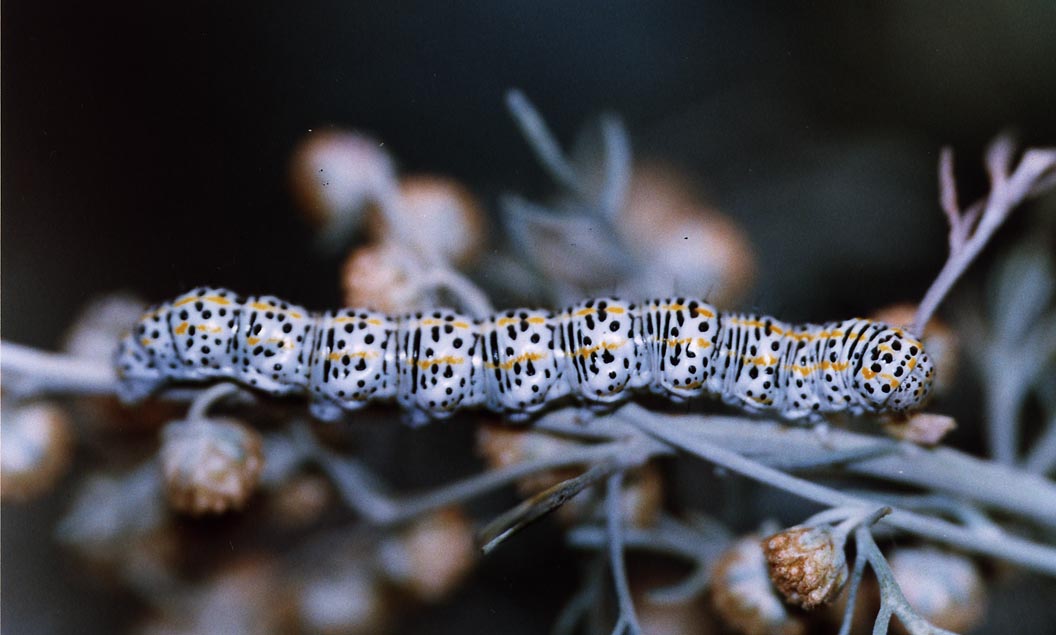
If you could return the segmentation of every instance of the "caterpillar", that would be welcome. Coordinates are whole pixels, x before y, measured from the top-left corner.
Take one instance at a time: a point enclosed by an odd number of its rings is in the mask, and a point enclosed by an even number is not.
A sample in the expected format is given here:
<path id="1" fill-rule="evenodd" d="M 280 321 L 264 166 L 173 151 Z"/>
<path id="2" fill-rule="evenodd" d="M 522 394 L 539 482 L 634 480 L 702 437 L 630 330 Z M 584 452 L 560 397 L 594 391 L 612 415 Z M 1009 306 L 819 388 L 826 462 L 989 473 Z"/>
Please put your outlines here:
<path id="1" fill-rule="evenodd" d="M 703 301 L 690 298 L 653 299 L 638 305 L 613 298 L 589 299 L 559 312 L 516 308 L 477 321 L 450 309 L 392 317 L 375 311 L 349 308 L 315 313 L 272 296 L 243 297 L 224 289 L 202 287 L 149 309 L 122 340 L 115 359 L 122 400 L 137 402 L 170 382 L 227 379 L 273 395 L 308 394 L 312 415 L 329 422 L 373 402 L 395 401 L 417 422 L 446 418 L 459 409 L 483 407 L 521 421 L 558 400 L 577 399 L 590 406 L 606 407 L 639 392 L 652 392 L 679 401 L 709 394 L 752 413 L 771 413 L 787 419 L 818 421 L 831 412 L 902 414 L 920 408 L 930 394 L 934 367 L 919 341 L 901 328 L 860 318 L 822 324 L 791 325 L 766 316 L 722 312 Z"/>

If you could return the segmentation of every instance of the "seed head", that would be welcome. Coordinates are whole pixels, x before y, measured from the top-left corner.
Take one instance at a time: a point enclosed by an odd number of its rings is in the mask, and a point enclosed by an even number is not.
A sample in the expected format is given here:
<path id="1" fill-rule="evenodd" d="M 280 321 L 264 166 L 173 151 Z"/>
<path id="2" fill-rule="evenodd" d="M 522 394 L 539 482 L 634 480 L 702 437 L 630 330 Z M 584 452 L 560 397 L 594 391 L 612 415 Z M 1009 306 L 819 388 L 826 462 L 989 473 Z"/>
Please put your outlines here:
<path id="1" fill-rule="evenodd" d="M 379 566 L 389 580 L 423 601 L 437 601 L 455 589 L 475 562 L 476 551 L 473 540 L 473 530 L 466 516 L 458 509 L 447 509 L 418 520 L 398 536 L 384 541 L 379 549 Z"/>
<path id="2" fill-rule="evenodd" d="M 978 570 L 973 561 L 965 556 L 932 548 L 907 548 L 894 551 L 889 559 L 891 569 L 907 601 L 919 614 L 935 626 L 957 632 L 967 632 L 977 626 L 985 614 L 986 604 L 985 586 Z"/>
<path id="3" fill-rule="evenodd" d="M 479 256 L 485 242 L 485 215 L 472 193 L 455 180 L 441 177 L 421 175 L 404 177 L 399 184 L 399 199 L 402 211 L 415 237 L 419 240 L 425 242 L 447 260 L 458 265 L 468 264 Z M 373 214 L 368 219 L 368 229 L 378 242 L 385 242 L 398 238 L 385 217 L 380 214 Z"/>
<path id="4" fill-rule="evenodd" d="M 263 467 L 262 440 L 258 433 L 238 421 L 230 419 L 204 419 L 203 420 L 170 422 L 162 432 L 163 442 L 160 454 L 161 466 L 169 503 L 176 510 L 194 515 L 221 513 L 233 508 L 241 508 L 253 492 Z"/>
<path id="5" fill-rule="evenodd" d="M 800 526 L 790 528 L 764 539 L 762 544 L 769 566 L 770 577 L 787 601 L 809 610 L 830 602 L 837 597 L 848 577 L 848 569 L 844 552 L 844 542 L 827 526 L 812 527 Z"/>
<path id="6" fill-rule="evenodd" d="M 306 216 L 315 224 L 331 228 L 337 227 L 352 228 L 360 225 L 366 209 L 395 188 L 395 169 L 391 158 L 378 141 L 358 132 L 336 129 L 313 131 L 299 144 L 292 157 L 290 171 L 291 181 L 296 201 Z"/>
<path id="7" fill-rule="evenodd" d="M 413 279 L 414 273 L 407 260 L 398 247 L 387 243 L 376 243 L 354 249 L 345 262 L 342 273 L 345 306 L 356 307 L 366 307 L 392 314 L 414 311 L 420 307 L 422 298 Z"/>

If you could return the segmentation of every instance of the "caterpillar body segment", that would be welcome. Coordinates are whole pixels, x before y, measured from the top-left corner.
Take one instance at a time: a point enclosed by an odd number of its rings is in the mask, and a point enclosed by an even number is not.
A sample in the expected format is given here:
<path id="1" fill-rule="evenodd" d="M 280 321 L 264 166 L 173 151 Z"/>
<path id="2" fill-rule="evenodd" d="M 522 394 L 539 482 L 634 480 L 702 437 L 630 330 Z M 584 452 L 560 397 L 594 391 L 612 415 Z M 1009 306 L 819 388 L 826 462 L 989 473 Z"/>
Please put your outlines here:
<path id="1" fill-rule="evenodd" d="M 919 341 L 901 329 L 861 318 L 816 325 L 793 325 L 764 316 L 719 312 L 714 306 L 693 298 L 665 298 L 633 304 L 612 297 L 587 300 L 557 313 L 526 309 L 509 310 L 479 321 L 447 309 L 395 317 L 368 310 L 345 309 L 317 314 L 272 296 L 242 297 L 225 289 L 199 288 L 147 311 L 115 355 L 122 399 L 135 402 L 170 382 L 228 379 L 274 395 L 309 394 L 313 415 L 329 421 L 374 402 L 396 401 L 416 422 L 444 418 L 461 409 L 481 407 L 521 420 L 557 401 L 570 397 L 601 408 L 646 390 L 679 401 L 710 394 L 750 412 L 775 414 L 788 419 L 817 420 L 832 412 L 904 413 L 919 408 L 928 396 L 935 371 Z"/>

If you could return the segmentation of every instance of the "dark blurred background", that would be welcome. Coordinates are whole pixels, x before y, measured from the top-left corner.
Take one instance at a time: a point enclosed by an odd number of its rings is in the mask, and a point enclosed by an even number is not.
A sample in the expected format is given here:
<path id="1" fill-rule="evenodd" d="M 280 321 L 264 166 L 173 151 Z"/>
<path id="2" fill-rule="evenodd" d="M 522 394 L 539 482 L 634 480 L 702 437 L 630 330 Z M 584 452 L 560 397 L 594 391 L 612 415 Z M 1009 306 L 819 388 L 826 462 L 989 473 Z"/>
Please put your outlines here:
<path id="1" fill-rule="evenodd" d="M 503 190 L 544 197 L 550 187 L 504 109 L 504 92 L 518 86 L 532 99 L 560 137 L 568 141 L 586 116 L 608 109 L 624 116 L 637 154 L 664 159 L 688 171 L 722 211 L 744 225 L 760 257 L 758 283 L 748 306 L 790 319 L 819 320 L 864 313 L 893 301 L 919 298 L 945 257 L 944 223 L 936 202 L 935 163 L 943 143 L 958 149 L 966 198 L 983 191 L 980 151 L 997 132 L 1012 127 L 1026 144 L 1052 144 L 1056 137 L 1056 6 L 1046 0 L 905 2 L 728 3 L 378 3 L 306 2 L 275 5 L 184 3 L 167 8 L 131 3 L 4 2 L 2 26 L 2 337 L 42 347 L 54 347 L 78 307 L 97 294 L 123 288 L 153 299 L 167 298 L 198 284 L 226 285 L 247 293 L 270 292 L 316 307 L 338 304 L 338 260 L 313 251 L 311 231 L 294 209 L 285 178 L 290 151 L 307 131 L 331 124 L 366 130 L 383 141 L 405 171 L 453 175 L 481 195 L 491 210 Z M 61 491 L 50 500 L 3 513 L 3 620 L 8 628 L 31 624 L 50 632 L 109 630 L 123 618 L 107 593 L 92 590 L 45 538 L 65 504 Z M 499 615 L 513 599 L 505 593 L 491 599 Z M 439 622 L 413 628 L 438 633 Z M 542 587 L 526 585 L 518 593 L 538 593 Z"/>

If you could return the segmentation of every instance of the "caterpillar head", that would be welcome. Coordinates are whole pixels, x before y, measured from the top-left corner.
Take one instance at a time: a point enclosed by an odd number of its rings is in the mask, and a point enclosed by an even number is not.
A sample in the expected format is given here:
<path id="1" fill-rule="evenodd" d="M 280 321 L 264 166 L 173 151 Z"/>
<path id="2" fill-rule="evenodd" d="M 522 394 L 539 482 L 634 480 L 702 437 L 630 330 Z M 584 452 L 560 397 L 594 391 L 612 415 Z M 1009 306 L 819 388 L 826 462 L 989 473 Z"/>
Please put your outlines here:
<path id="1" fill-rule="evenodd" d="M 885 411 L 900 414 L 920 409 L 929 397 L 934 377 L 934 366 L 919 341 L 900 328 L 886 327 L 872 340 L 867 349 L 863 351 L 860 367 L 856 370 L 852 382 L 866 408 L 874 412 Z"/>
<path id="2" fill-rule="evenodd" d="M 163 381 L 162 376 L 150 354 L 137 341 L 136 333 L 128 333 L 122 339 L 114 358 L 114 365 L 118 378 L 118 396 L 123 402 L 130 403 L 138 402 L 150 395 Z"/>

